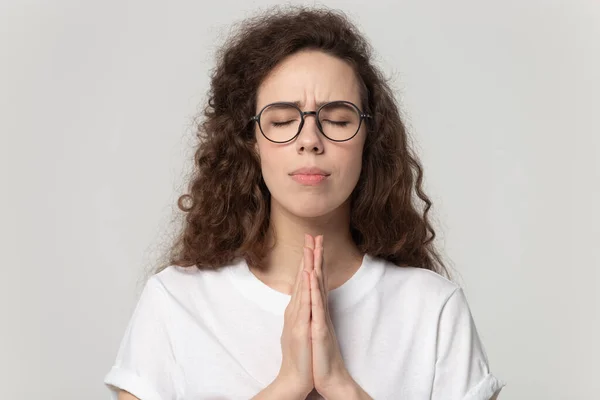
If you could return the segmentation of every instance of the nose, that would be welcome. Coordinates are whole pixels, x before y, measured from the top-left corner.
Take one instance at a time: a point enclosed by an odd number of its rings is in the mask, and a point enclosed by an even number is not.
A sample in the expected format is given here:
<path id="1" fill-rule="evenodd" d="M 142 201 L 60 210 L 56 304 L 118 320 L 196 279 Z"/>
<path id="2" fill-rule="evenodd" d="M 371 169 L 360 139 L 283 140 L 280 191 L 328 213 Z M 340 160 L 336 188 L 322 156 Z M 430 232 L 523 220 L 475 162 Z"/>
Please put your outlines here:
<path id="1" fill-rule="evenodd" d="M 297 152 L 312 151 L 318 154 L 323 151 L 323 139 L 317 125 L 316 112 L 304 112 L 304 123 L 296 139 Z"/>

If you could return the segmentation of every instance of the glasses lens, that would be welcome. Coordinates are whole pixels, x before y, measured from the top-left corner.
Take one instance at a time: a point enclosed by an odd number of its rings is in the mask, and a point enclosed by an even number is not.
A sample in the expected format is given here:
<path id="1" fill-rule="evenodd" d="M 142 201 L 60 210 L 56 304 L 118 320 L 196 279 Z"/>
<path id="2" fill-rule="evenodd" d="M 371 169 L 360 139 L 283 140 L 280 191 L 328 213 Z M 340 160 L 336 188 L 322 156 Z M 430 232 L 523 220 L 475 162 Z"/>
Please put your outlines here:
<path id="1" fill-rule="evenodd" d="M 360 116 L 355 107 L 347 103 L 340 102 L 336 102 L 324 106 L 319 113 L 319 121 L 325 135 L 334 140 L 345 140 L 350 138 L 357 132 L 360 122 Z"/>
<path id="2" fill-rule="evenodd" d="M 266 137 L 275 142 L 282 142 L 290 140 L 297 134 L 301 120 L 301 115 L 298 109 L 292 106 L 283 104 L 273 104 L 264 109 L 260 118 L 260 125 L 262 130 Z"/>

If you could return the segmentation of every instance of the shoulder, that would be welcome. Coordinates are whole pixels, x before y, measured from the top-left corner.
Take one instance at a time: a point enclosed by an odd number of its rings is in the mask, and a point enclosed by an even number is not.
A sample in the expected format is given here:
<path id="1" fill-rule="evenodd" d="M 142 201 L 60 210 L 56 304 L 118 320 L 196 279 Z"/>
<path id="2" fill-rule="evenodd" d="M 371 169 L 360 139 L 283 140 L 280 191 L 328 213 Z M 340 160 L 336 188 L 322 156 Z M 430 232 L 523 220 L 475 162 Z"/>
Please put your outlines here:
<path id="1" fill-rule="evenodd" d="M 384 265 L 384 275 L 382 281 L 382 286 L 385 292 L 390 296 L 394 297 L 399 301 L 422 310 L 441 311 L 448 300 L 456 294 L 462 292 L 461 288 L 458 284 L 435 272 L 427 269 L 409 266 L 405 267 L 398 266 L 389 261 L 385 260 L 379 259 Z"/>
<path id="2" fill-rule="evenodd" d="M 223 278 L 227 272 L 227 266 L 224 266 L 217 269 L 200 269 L 195 266 L 185 267 L 177 265 L 170 265 L 154 274 L 148 279 L 149 284 L 162 286 L 166 289 L 175 289 L 192 286 L 196 286 L 206 281 L 210 281 L 219 280 Z"/>
<path id="3" fill-rule="evenodd" d="M 146 287 L 167 302 L 165 307 L 170 307 L 180 308 L 183 306 L 197 304 L 207 305 L 227 295 L 231 289 L 230 278 L 229 264 L 215 269 L 200 269 L 195 266 L 185 267 L 174 265 L 170 265 L 153 275 L 147 280 Z"/>
<path id="4" fill-rule="evenodd" d="M 458 284 L 435 272 L 427 269 L 410 266 L 398 266 L 387 260 L 381 260 L 385 268 L 385 279 L 389 284 L 402 287 L 402 289 L 424 291 L 430 294 L 449 295 L 461 287 Z"/>

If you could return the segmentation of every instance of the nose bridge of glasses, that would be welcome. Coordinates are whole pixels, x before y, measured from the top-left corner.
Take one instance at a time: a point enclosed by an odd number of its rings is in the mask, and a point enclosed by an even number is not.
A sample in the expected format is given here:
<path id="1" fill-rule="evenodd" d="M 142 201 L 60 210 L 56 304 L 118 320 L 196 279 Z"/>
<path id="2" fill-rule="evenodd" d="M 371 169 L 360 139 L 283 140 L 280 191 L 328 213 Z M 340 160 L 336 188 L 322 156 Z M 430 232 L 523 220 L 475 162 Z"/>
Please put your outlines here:
<path id="1" fill-rule="evenodd" d="M 303 116 L 311 115 L 315 115 L 315 116 L 317 115 L 317 111 L 303 111 L 301 112 Z"/>
<path id="2" fill-rule="evenodd" d="M 312 115 L 316 117 L 314 123 L 316 128 L 320 131 L 321 131 L 320 122 L 319 124 L 318 117 L 318 111 L 301 111 L 302 119 L 301 123 L 299 127 L 299 131 L 298 133 L 300 133 L 300 131 L 304 130 L 303 127 L 305 126 L 307 119 L 306 121 L 306 116 Z"/>

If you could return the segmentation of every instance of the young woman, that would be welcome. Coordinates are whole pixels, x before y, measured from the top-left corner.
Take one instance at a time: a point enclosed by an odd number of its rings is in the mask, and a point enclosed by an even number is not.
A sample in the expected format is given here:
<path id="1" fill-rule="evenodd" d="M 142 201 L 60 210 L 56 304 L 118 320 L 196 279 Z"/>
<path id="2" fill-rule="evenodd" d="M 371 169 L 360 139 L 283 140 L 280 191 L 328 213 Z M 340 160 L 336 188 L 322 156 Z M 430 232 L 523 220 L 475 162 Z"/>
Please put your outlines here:
<path id="1" fill-rule="evenodd" d="M 452 281 L 433 245 L 435 234 L 426 216 L 431 203 L 421 189 L 422 168 L 410 145 L 392 92 L 372 62 L 370 46 L 342 13 L 320 9 L 292 8 L 244 21 L 222 49 L 212 77 L 209 99 L 199 131 L 200 143 L 195 156 L 196 173 L 185 196 L 180 197 L 179 206 L 188 216 L 169 263 L 148 280 L 122 340 L 114 366 L 104 379 L 114 399 L 168 400 L 191 399 L 460 399 L 487 400 L 495 397 L 504 384 L 490 373 L 488 362 L 462 289 Z M 421 214 L 413 203 L 413 193 L 427 205 Z"/>

